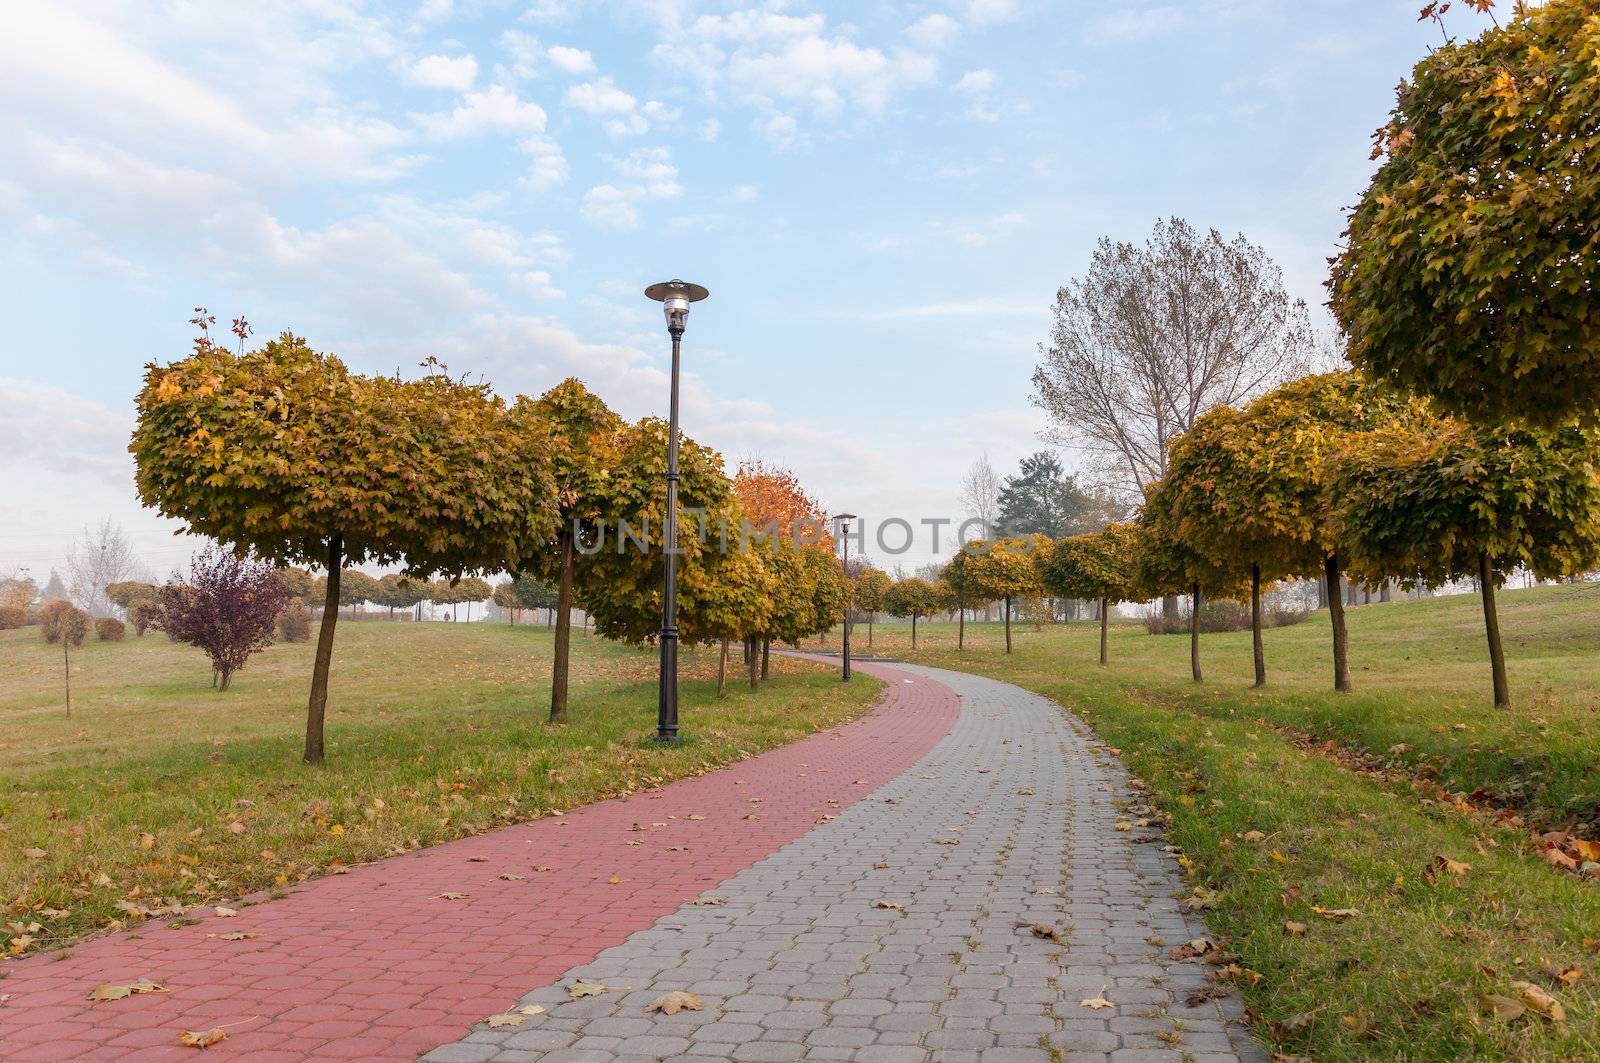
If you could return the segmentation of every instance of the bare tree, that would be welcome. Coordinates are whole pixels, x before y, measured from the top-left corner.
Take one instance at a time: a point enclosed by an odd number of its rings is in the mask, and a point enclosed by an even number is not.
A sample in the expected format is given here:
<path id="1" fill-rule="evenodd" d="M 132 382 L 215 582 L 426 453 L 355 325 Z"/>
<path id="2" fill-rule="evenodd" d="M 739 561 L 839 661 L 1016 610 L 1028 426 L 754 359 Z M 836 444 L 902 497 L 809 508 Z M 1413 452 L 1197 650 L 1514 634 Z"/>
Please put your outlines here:
<path id="1" fill-rule="evenodd" d="M 95 617 L 115 616 L 116 610 L 106 593 L 109 585 L 130 580 L 139 574 L 141 568 L 120 527 L 107 518 L 95 529 L 85 528 L 82 536 L 69 547 L 67 557 L 70 595 L 75 603 Z"/>
<path id="2" fill-rule="evenodd" d="M 1087 449 L 1110 485 L 1132 502 L 1166 473 L 1169 442 L 1191 428 L 1198 417 L 1214 406 L 1239 403 L 1304 372 L 1318 358 L 1319 338 L 1303 301 L 1289 299 L 1278 265 L 1241 234 L 1228 242 L 1214 229 L 1203 235 L 1180 218 L 1158 222 L 1144 247 L 1101 238 L 1087 273 L 1058 290 L 1051 339 L 1034 374 L 1034 402 L 1051 416 L 1050 440 Z"/>
<path id="3" fill-rule="evenodd" d="M 968 517 L 982 522 L 984 539 L 993 534 L 999 519 L 999 499 L 1002 488 L 1001 480 L 985 453 L 968 468 L 961 481 L 959 501 Z"/>

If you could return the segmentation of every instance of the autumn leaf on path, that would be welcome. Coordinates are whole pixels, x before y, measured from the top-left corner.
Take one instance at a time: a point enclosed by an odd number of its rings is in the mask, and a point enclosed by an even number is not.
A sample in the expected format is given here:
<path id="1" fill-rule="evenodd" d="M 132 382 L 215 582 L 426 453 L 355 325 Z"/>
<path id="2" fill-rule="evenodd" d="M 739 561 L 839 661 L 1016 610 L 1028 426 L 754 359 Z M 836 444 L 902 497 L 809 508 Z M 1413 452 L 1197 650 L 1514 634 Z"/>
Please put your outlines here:
<path id="1" fill-rule="evenodd" d="M 1107 987 L 1103 987 L 1100 995 L 1093 998 L 1085 998 L 1080 1001 L 1080 1006 L 1096 1010 L 1100 1010 L 1113 1008 L 1117 1005 L 1105 997 L 1105 992 Z"/>
<path id="2" fill-rule="evenodd" d="M 221 918 L 230 918 L 235 917 L 239 914 L 236 909 L 220 906 L 214 906 L 214 912 L 215 916 Z"/>
<path id="3" fill-rule="evenodd" d="M 207 937 L 214 938 L 225 941 L 235 941 L 255 939 L 260 936 L 256 933 L 252 932 L 233 932 L 224 934 L 208 934 Z"/>
<path id="4" fill-rule="evenodd" d="M 199 1032 L 193 1031 L 180 1031 L 178 1037 L 181 1045 L 194 1048 L 205 1049 L 226 1039 L 227 1035 L 224 1029 L 219 1026 L 206 1031 Z"/>
<path id="5" fill-rule="evenodd" d="M 959 845 L 960 843 L 959 839 L 951 838 L 936 838 L 934 840 L 935 844 L 944 845 Z"/>
<path id="6" fill-rule="evenodd" d="M 1061 939 L 1059 929 L 1048 924 L 1019 922 L 1016 927 L 1027 927 L 1032 935 L 1037 938 L 1059 943 Z"/>
<path id="7" fill-rule="evenodd" d="M 510 1026 L 519 1026 L 527 1021 L 528 1015 L 512 1012 L 488 1016 L 483 1021 L 489 1028 L 498 1028 Z"/>
<path id="8" fill-rule="evenodd" d="M 904 910 L 903 904 L 896 902 L 891 902 L 884 900 L 874 901 L 873 908 L 883 910 Z"/>
<path id="9" fill-rule="evenodd" d="M 577 999 L 604 994 L 607 990 L 608 986 L 579 979 L 572 985 L 568 987 L 569 994 L 573 999 Z"/>
<path id="10" fill-rule="evenodd" d="M 130 984 L 105 984 L 94 987 L 89 993 L 87 999 L 94 1001 L 107 1001 L 121 999 L 136 994 L 167 991 L 165 987 L 146 978 L 142 978 Z"/>
<path id="11" fill-rule="evenodd" d="M 508 881 L 519 881 L 524 879 L 524 876 L 518 874 L 507 872 L 503 872 L 497 876 L 499 880 Z"/>
<path id="12" fill-rule="evenodd" d="M 682 1010 L 699 1011 L 703 1010 L 703 1004 L 700 998 L 693 993 L 682 991 L 673 991 L 665 994 L 645 1007 L 647 1013 L 675 1014 Z"/>
<path id="13" fill-rule="evenodd" d="M 463 893 L 446 891 L 438 895 L 438 899 L 453 900 L 467 899 L 468 895 Z"/>
<path id="14" fill-rule="evenodd" d="M 727 903 L 724 899 L 716 897 L 703 897 L 690 902 L 693 906 L 722 906 Z"/>

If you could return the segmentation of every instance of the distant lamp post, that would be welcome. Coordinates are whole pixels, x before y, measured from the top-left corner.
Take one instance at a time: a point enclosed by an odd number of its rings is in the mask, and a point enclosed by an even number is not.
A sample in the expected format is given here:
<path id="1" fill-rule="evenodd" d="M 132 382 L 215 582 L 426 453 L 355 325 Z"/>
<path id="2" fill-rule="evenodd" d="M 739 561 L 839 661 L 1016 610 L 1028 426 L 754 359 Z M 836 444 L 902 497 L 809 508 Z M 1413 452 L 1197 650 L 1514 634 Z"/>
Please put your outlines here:
<path id="1" fill-rule="evenodd" d="M 850 590 L 848 563 L 849 533 L 850 522 L 859 518 L 853 513 L 840 513 L 836 517 L 842 531 L 843 555 L 843 572 L 847 588 L 847 593 L 844 611 L 842 681 L 848 682 L 852 678 L 850 640 L 850 612 L 853 596 Z"/>
<path id="2" fill-rule="evenodd" d="M 660 670 L 658 692 L 658 742 L 670 743 L 678 741 L 678 700 L 677 675 L 679 633 L 676 622 L 677 501 L 678 489 L 680 345 L 691 303 L 705 299 L 709 293 L 704 287 L 674 279 L 650 285 L 645 291 L 646 297 L 662 303 L 672 344 L 666 509 L 664 540 L 663 604 L 660 638 Z"/>

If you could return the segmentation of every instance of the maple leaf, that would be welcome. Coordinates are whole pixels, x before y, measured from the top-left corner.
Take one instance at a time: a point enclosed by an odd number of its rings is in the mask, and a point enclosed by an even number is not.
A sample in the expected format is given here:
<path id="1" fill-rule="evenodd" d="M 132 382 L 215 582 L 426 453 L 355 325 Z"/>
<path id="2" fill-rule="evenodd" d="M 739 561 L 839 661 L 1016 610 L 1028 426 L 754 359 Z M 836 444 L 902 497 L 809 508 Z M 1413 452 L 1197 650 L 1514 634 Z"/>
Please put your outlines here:
<path id="1" fill-rule="evenodd" d="M 205 1031 L 180 1031 L 178 1036 L 180 1044 L 184 1046 L 205 1049 L 226 1039 L 227 1035 L 224 1029 L 219 1026 Z"/>
<path id="2" fill-rule="evenodd" d="M 647 1013 L 659 1012 L 665 1014 L 676 1014 L 681 1010 L 696 1011 L 703 1011 L 703 1003 L 699 997 L 692 993 L 684 991 L 673 991 L 665 994 L 646 1006 Z"/>
<path id="3" fill-rule="evenodd" d="M 588 982 L 579 978 L 574 984 L 568 987 L 569 995 L 574 999 L 578 999 L 591 996 L 597 996 L 605 993 L 609 987 L 603 984 Z"/>
<path id="4" fill-rule="evenodd" d="M 1103 987 L 1102 992 L 1099 996 L 1092 998 L 1085 998 L 1080 1000 L 1080 1006 L 1096 1010 L 1100 1010 L 1114 1008 L 1116 1005 L 1104 996 L 1105 991 Z"/>

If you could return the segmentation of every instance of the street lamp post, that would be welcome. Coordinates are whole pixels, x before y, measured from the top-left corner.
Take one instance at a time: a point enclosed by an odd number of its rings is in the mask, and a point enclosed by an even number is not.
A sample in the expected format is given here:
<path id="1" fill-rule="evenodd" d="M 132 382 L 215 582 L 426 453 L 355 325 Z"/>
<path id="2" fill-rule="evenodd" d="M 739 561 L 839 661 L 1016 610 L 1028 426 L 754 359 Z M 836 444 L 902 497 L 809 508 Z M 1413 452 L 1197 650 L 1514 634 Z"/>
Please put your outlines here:
<path id="1" fill-rule="evenodd" d="M 709 293 L 704 287 L 675 279 L 650 285 L 645 291 L 646 297 L 662 303 L 672 344 L 666 509 L 663 546 L 664 551 L 662 627 L 660 633 L 660 671 L 658 689 L 658 742 L 671 743 L 678 741 L 678 705 L 677 672 L 679 635 L 676 620 L 677 501 L 678 487 L 680 345 L 691 303 L 705 299 Z"/>
<path id="2" fill-rule="evenodd" d="M 842 681 L 848 682 L 852 679 L 850 640 L 850 612 L 853 596 L 850 590 L 848 563 L 849 533 L 849 523 L 857 518 L 855 514 L 841 513 L 835 518 L 841 526 L 843 547 L 843 572 L 847 589 L 844 611 L 842 674 Z"/>

